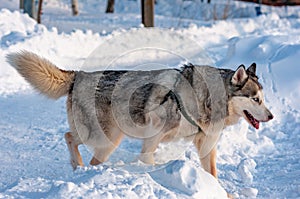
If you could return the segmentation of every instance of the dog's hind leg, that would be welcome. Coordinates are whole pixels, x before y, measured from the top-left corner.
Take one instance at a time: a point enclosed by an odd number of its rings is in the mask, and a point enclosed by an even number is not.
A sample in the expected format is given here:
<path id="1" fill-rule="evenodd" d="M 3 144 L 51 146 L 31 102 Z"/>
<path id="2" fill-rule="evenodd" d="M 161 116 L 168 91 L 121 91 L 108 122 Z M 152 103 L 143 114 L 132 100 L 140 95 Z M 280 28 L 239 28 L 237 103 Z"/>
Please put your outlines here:
<path id="1" fill-rule="evenodd" d="M 76 141 L 71 133 L 72 132 L 69 132 L 65 134 L 65 140 L 67 144 L 70 153 L 71 159 L 71 164 L 74 170 L 78 167 L 76 166 L 84 166 L 83 163 L 82 158 L 78 149 L 78 146 L 83 143 L 80 143 L 76 142 Z"/>
<path id="2" fill-rule="evenodd" d="M 95 147 L 94 149 L 94 153 L 93 157 L 90 162 L 90 165 L 98 165 L 106 161 L 113 152 L 119 145 L 121 142 L 124 135 L 122 132 L 114 132 L 114 133 L 109 136 L 111 137 L 107 137 L 107 143 L 103 146 Z"/>

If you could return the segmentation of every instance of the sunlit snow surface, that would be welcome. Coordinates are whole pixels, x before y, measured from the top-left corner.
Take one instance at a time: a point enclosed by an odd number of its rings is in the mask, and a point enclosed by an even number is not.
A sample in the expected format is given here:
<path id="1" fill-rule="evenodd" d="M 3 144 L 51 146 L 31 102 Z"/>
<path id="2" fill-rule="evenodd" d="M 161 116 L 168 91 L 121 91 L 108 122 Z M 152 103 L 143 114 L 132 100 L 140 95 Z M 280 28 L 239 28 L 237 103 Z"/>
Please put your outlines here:
<path id="1" fill-rule="evenodd" d="M 265 15 L 255 17 L 253 5 L 234 3 L 235 9 L 242 8 L 246 18 L 236 18 L 223 21 L 212 21 L 196 13 L 195 9 L 202 7 L 199 1 L 178 1 L 158 0 L 156 23 L 159 29 L 152 39 L 150 33 L 144 36 L 149 39 L 150 43 L 125 36 L 141 31 L 139 8 L 139 1 L 116 1 L 116 14 L 104 15 L 106 1 L 99 2 L 92 0 L 79 1 L 81 16 L 71 17 L 69 1 L 45 1 L 42 19 L 45 25 L 37 25 L 34 20 L 18 11 L 18 0 L 0 0 L 0 173 L 0 198 L 152 198 L 225 198 L 226 194 L 223 188 L 237 198 L 300 198 L 300 144 L 300 115 L 299 111 L 300 87 L 300 21 L 299 16 L 300 8 L 264 8 Z M 173 67 L 177 64 L 185 61 L 182 57 L 187 58 L 197 64 L 209 63 L 217 67 L 235 69 L 241 64 L 249 65 L 256 61 L 259 79 L 263 86 L 267 105 L 276 117 L 271 122 L 262 124 L 260 130 L 253 130 L 244 119 L 238 124 L 224 130 L 218 144 L 218 157 L 219 183 L 201 168 L 196 152 L 191 144 L 181 141 L 159 146 L 156 157 L 159 162 L 165 159 L 177 159 L 164 165 L 151 167 L 144 165 L 136 160 L 141 146 L 141 141 L 126 138 L 118 149 L 104 165 L 95 167 L 87 166 L 73 172 L 69 162 L 69 154 L 63 138 L 68 129 L 65 106 L 65 97 L 54 102 L 38 94 L 5 61 L 5 54 L 25 49 L 36 53 L 47 58 L 63 69 L 90 70 L 97 69 L 87 63 L 97 48 L 101 52 L 104 46 L 106 53 L 99 69 L 115 66 L 126 68 L 127 63 L 131 67 L 147 57 L 159 60 L 164 54 L 168 55 L 162 65 L 168 67 Z M 119 56 L 121 43 L 125 49 L 143 48 L 142 51 L 131 51 L 126 58 Z M 81 150 L 86 166 L 91 158 L 89 150 L 82 146 Z M 157 50 L 146 48 L 154 41 Z M 166 35 L 174 35 L 173 43 L 166 39 Z"/>

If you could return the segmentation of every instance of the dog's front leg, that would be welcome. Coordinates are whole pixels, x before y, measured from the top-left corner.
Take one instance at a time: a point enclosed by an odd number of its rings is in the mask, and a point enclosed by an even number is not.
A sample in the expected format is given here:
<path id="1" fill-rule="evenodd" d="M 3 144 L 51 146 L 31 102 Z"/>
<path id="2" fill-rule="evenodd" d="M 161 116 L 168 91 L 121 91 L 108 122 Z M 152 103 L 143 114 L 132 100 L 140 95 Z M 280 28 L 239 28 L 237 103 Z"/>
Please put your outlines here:
<path id="1" fill-rule="evenodd" d="M 201 132 L 197 134 L 196 135 L 193 142 L 197 150 L 203 169 L 208 172 L 217 179 L 218 179 L 217 173 L 216 158 L 216 153 L 217 153 L 216 149 L 216 145 L 211 141 L 215 140 L 213 137 L 209 138 L 202 132 Z M 231 199 L 235 198 L 231 195 L 227 193 L 227 197 Z"/>
<path id="2" fill-rule="evenodd" d="M 218 178 L 217 174 L 216 157 L 216 147 L 214 147 L 210 152 L 208 155 L 203 158 L 200 158 L 201 162 L 203 168 L 217 179 Z"/>
<path id="3" fill-rule="evenodd" d="M 106 161 L 113 152 L 119 145 L 121 143 L 122 139 L 124 136 L 123 132 L 122 132 L 118 129 L 111 129 L 109 134 L 106 134 L 106 144 L 102 144 L 101 146 L 97 147 L 94 148 L 94 153 L 93 157 L 90 162 L 90 165 L 98 165 Z"/>
<path id="4" fill-rule="evenodd" d="M 203 168 L 217 179 L 218 179 L 217 173 L 216 158 L 216 154 L 217 152 L 216 147 L 215 145 L 208 155 L 203 158 L 202 159 L 200 155 L 200 157 L 201 163 Z M 234 199 L 234 198 L 231 194 L 227 193 L 227 197 L 230 199 Z"/>
<path id="5" fill-rule="evenodd" d="M 141 152 L 140 157 L 139 159 L 143 162 L 147 164 L 149 164 L 154 165 L 155 163 L 154 157 L 154 153 L 159 144 L 161 140 L 162 136 L 163 135 L 159 134 L 149 138 L 145 138 L 143 141 L 142 151 Z"/>
<path id="6" fill-rule="evenodd" d="M 211 139 L 206 136 L 203 132 L 199 132 L 201 133 L 196 134 L 193 142 L 197 150 L 203 169 L 208 172 L 216 178 L 217 178 L 216 156 L 216 146 L 208 144 L 209 142 L 213 143 L 215 142 L 211 142 L 212 138 Z"/>

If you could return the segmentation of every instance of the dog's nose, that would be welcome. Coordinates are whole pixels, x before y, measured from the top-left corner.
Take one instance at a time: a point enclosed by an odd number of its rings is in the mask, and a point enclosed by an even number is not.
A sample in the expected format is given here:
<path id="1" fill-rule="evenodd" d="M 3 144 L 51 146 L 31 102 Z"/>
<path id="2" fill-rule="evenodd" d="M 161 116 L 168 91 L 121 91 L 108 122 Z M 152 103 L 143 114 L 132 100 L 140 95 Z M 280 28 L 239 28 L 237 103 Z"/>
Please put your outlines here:
<path id="1" fill-rule="evenodd" d="M 268 117 L 269 120 L 272 120 L 274 117 L 271 113 Z"/>

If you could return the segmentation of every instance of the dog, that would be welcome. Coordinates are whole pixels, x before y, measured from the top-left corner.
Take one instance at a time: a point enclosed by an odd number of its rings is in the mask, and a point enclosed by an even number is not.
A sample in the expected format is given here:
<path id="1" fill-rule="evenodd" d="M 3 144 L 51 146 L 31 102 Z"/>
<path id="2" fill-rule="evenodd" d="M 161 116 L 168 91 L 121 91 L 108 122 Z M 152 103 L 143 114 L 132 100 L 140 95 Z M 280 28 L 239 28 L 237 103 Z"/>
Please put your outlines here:
<path id="1" fill-rule="evenodd" d="M 155 164 L 154 153 L 159 143 L 181 138 L 191 139 L 196 147 L 202 165 L 205 170 L 217 178 L 216 158 L 216 144 L 223 129 L 238 122 L 240 118 L 244 118 L 252 127 L 258 129 L 261 122 L 266 122 L 274 118 L 264 103 L 263 89 L 256 74 L 256 64 L 254 63 L 246 69 L 244 65 L 240 65 L 236 70 L 222 69 L 209 66 L 202 66 L 187 64 L 178 69 L 167 69 L 144 71 L 108 70 L 95 72 L 73 71 L 63 71 L 47 60 L 27 51 L 8 54 L 7 60 L 36 90 L 52 99 L 57 99 L 67 94 L 67 112 L 70 131 L 65 134 L 65 138 L 70 154 L 71 163 L 74 170 L 79 166 L 83 166 L 82 158 L 77 146 L 84 144 L 93 149 L 94 153 L 90 165 L 97 165 L 106 161 L 110 155 L 118 146 L 125 135 L 143 140 L 140 160 L 148 164 Z"/>

